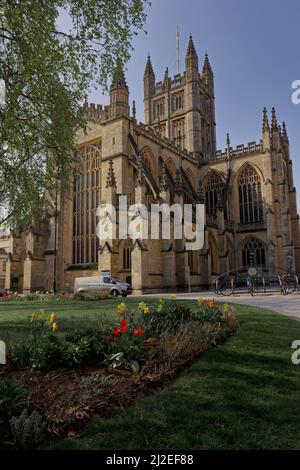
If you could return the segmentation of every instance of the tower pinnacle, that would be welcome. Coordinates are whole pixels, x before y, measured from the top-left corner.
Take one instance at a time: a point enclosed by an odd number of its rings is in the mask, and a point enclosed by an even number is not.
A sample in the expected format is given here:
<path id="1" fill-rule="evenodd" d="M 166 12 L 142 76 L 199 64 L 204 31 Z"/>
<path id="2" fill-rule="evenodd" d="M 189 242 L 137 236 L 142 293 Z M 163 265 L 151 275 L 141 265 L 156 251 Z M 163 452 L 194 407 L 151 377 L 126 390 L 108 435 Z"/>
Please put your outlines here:
<path id="1" fill-rule="evenodd" d="M 268 118 L 267 108 L 265 107 L 264 106 L 263 113 L 263 133 L 268 132 L 270 132 L 270 128 Z"/>
<path id="2" fill-rule="evenodd" d="M 190 34 L 189 41 L 187 51 L 185 59 L 185 63 L 186 67 L 187 75 L 188 80 L 194 80 L 198 78 L 198 57 L 193 41 L 192 37 Z"/>
<path id="3" fill-rule="evenodd" d="M 127 86 L 123 70 L 124 69 L 120 66 L 122 65 L 117 65 L 117 66 L 113 75 L 112 86 L 112 88 L 117 87 L 127 88 Z"/>
<path id="4" fill-rule="evenodd" d="M 197 53 L 194 45 L 192 35 L 190 35 L 189 38 L 189 40 L 187 52 L 186 56 L 189 57 L 196 56 L 197 58 Z"/>
<path id="5" fill-rule="evenodd" d="M 282 131 L 283 137 L 287 142 L 289 141 L 286 127 L 286 123 L 284 121 L 282 124 Z"/>
<path id="6" fill-rule="evenodd" d="M 111 188 L 116 187 L 116 180 L 113 165 L 113 161 L 111 160 L 109 160 L 109 168 L 106 183 L 106 188 Z"/>
<path id="7" fill-rule="evenodd" d="M 148 55 L 145 69 L 144 76 L 155 76 L 152 65 L 150 55 Z"/>
<path id="8" fill-rule="evenodd" d="M 277 122 L 276 111 L 274 107 L 272 109 L 272 123 L 271 127 L 272 131 L 278 130 L 278 126 Z"/>

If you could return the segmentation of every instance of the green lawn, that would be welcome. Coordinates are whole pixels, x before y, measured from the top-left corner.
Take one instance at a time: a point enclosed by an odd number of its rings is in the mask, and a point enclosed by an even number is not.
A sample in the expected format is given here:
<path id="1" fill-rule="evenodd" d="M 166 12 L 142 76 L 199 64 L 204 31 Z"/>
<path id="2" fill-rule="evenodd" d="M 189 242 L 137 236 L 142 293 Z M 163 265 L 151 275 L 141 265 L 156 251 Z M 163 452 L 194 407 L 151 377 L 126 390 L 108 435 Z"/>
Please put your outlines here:
<path id="1" fill-rule="evenodd" d="M 170 387 L 151 396 L 138 401 L 118 416 L 109 420 L 95 419 L 87 426 L 86 437 L 79 439 L 66 439 L 51 446 L 55 449 L 147 449 L 151 450 L 164 449 L 168 450 L 223 449 L 300 449 L 300 410 L 299 401 L 300 379 L 300 365 L 296 366 L 291 363 L 291 344 L 293 340 L 300 339 L 300 322 L 267 310 L 242 306 L 237 306 L 241 327 L 238 333 L 225 344 L 207 353 L 179 376 Z M 58 302 L 49 308 L 58 314 L 64 326 L 73 325 L 75 320 L 89 324 L 112 315 L 111 308 L 119 302 L 111 299 L 110 301 L 62 304 Z M 4 328 L 7 333 L 21 327 L 25 312 L 31 313 L 38 305 L 8 304 L 0 304 L 0 337 Z M 134 308 L 138 300 L 125 301 Z"/>
<path id="2" fill-rule="evenodd" d="M 115 307 L 121 302 L 126 302 L 132 309 L 136 308 L 141 299 L 137 298 L 131 299 L 111 299 L 99 301 L 63 301 L 59 300 L 39 302 L 35 301 L 0 301 L 0 339 L 5 340 L 9 340 L 24 334 L 24 332 L 29 331 L 31 314 L 37 312 L 40 308 L 44 308 L 46 313 L 50 315 L 53 311 L 57 315 L 57 319 L 62 331 L 68 331 L 73 328 L 84 327 L 96 327 L 99 323 L 108 322 L 118 318 L 118 314 L 115 311 Z M 149 304 L 158 302 L 156 300 L 150 300 Z"/>

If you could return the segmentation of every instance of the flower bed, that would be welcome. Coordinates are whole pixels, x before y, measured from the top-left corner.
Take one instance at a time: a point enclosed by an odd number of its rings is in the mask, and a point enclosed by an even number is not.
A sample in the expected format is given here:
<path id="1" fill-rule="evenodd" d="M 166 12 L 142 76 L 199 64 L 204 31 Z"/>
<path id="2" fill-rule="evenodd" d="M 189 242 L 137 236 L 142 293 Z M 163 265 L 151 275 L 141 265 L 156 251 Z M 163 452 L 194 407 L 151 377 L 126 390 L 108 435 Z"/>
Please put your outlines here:
<path id="1" fill-rule="evenodd" d="M 216 301 L 198 300 L 192 308 L 179 303 L 174 299 L 161 299 L 153 308 L 141 301 L 136 311 L 129 311 L 124 302 L 117 306 L 118 321 L 113 326 L 96 329 L 80 329 L 70 332 L 64 331 L 55 313 L 46 314 L 44 310 L 35 311 L 30 318 L 30 335 L 15 342 L 9 347 L 9 363 L 2 373 L 0 392 L 0 441 L 13 441 L 15 446 L 24 448 L 40 444 L 44 440 L 66 435 L 73 436 L 81 432 L 86 421 L 96 415 L 106 417 L 118 412 L 140 397 L 166 385 L 182 368 L 204 352 L 234 333 L 239 328 L 233 308 L 225 304 L 221 307 Z M 24 429 L 30 430 L 25 437 Z"/>
<path id="2" fill-rule="evenodd" d="M 40 292 L 39 291 L 26 294 L 22 294 L 18 292 L 8 292 L 4 294 L 0 297 L 0 302 L 15 301 L 37 301 L 50 302 L 54 300 L 60 301 L 81 300 L 89 300 L 93 301 L 97 300 L 101 300 L 109 298 L 109 292 L 103 291 L 99 292 L 83 293 L 80 292 L 72 294 L 63 292 L 55 294 L 52 292 Z"/>

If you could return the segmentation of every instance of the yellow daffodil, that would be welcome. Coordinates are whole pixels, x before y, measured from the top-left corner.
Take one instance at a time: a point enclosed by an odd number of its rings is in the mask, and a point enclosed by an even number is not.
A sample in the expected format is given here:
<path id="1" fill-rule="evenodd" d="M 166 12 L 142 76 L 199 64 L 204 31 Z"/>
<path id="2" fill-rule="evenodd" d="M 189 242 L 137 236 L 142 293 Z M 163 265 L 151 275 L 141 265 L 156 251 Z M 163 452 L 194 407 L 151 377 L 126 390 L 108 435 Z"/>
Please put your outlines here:
<path id="1" fill-rule="evenodd" d="M 225 312 L 226 314 L 229 310 L 229 306 L 226 302 L 223 307 L 224 314 Z"/>
<path id="2" fill-rule="evenodd" d="M 145 302 L 144 303 L 143 301 L 139 303 L 138 306 L 141 311 L 145 314 L 149 313 L 149 306 L 146 305 Z"/>
<path id="3" fill-rule="evenodd" d="M 53 313 L 55 312 L 52 312 L 49 318 L 49 322 L 51 323 L 55 322 L 57 318 L 55 314 Z"/>
<path id="4" fill-rule="evenodd" d="M 125 312 L 126 308 L 126 307 L 125 303 L 120 303 L 117 307 L 116 309 L 118 313 L 122 313 Z"/>
<path id="5" fill-rule="evenodd" d="M 157 312 L 160 313 L 163 309 L 163 305 L 164 304 L 160 303 L 157 308 Z"/>
<path id="6" fill-rule="evenodd" d="M 176 299 L 177 298 L 176 294 L 171 294 L 170 298 L 172 299 Z"/>
<path id="7" fill-rule="evenodd" d="M 52 331 L 57 331 L 59 328 L 58 322 L 57 324 L 55 321 L 52 325 Z"/>

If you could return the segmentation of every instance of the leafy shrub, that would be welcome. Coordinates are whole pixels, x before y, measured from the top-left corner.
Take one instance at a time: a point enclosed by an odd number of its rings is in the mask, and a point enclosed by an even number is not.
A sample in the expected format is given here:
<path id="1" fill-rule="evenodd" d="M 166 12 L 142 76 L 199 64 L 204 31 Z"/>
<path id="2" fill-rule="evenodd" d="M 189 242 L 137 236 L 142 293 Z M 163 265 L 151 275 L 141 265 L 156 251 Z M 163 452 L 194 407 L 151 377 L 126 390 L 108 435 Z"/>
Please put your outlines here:
<path id="1" fill-rule="evenodd" d="M 89 328 L 81 329 L 66 335 L 66 340 L 77 345 L 84 347 L 84 344 L 88 344 L 88 348 L 90 353 L 90 355 L 99 357 L 104 355 L 110 350 L 110 346 L 106 338 L 105 339 L 102 331 Z"/>
<path id="2" fill-rule="evenodd" d="M 34 410 L 32 413 L 28 415 L 26 408 L 19 417 L 12 417 L 10 420 L 10 428 L 15 445 L 19 448 L 26 449 L 33 447 L 39 444 L 43 441 L 46 427 L 42 416 L 38 412 Z"/>
<path id="3" fill-rule="evenodd" d="M 30 358 L 30 368 L 37 369 L 50 369 L 62 366 L 65 364 L 63 359 L 64 355 L 64 347 L 62 341 L 52 336 L 50 336 L 41 340 L 33 347 Z"/>
<path id="4" fill-rule="evenodd" d="M 178 327 L 183 323 L 190 321 L 192 317 L 191 308 L 178 303 L 175 303 L 169 299 L 161 299 L 157 307 L 146 310 L 142 301 L 139 305 L 142 315 L 143 326 L 146 331 L 148 336 L 159 338 L 162 332 L 172 330 L 174 333 Z"/>
<path id="5" fill-rule="evenodd" d="M 70 367 L 80 365 L 83 361 L 93 357 L 102 358 L 112 350 L 112 349 L 100 330 L 90 329 L 82 329 L 68 334 L 64 337 L 58 333 L 59 326 L 57 322 L 56 316 L 53 312 L 50 316 L 45 314 L 43 309 L 32 315 L 31 320 L 30 337 L 17 342 L 13 346 L 13 353 L 15 360 L 21 364 L 21 366 L 33 369 L 53 369 L 59 367 Z"/>
<path id="6" fill-rule="evenodd" d="M 12 378 L 5 378 L 0 380 L 0 410 L 4 413 L 9 416 L 16 412 L 20 409 L 24 407 L 26 400 L 26 391 L 24 385 L 20 382 Z"/>
<path id="7" fill-rule="evenodd" d="M 85 301 L 97 301 L 109 298 L 110 296 L 108 291 L 103 291 L 99 292 L 91 292 L 87 293 L 81 292 L 77 292 L 72 295 L 72 300 Z"/>
<path id="8" fill-rule="evenodd" d="M 203 322 L 207 322 L 212 324 L 221 322 L 222 318 L 224 317 L 224 313 L 220 305 L 214 300 L 198 299 L 197 301 L 198 307 L 193 313 L 193 318 L 199 320 Z"/>
<path id="9" fill-rule="evenodd" d="M 37 294 L 33 293 L 29 293 L 27 294 L 23 297 L 25 301 L 37 301 L 39 300 L 39 296 Z"/>

